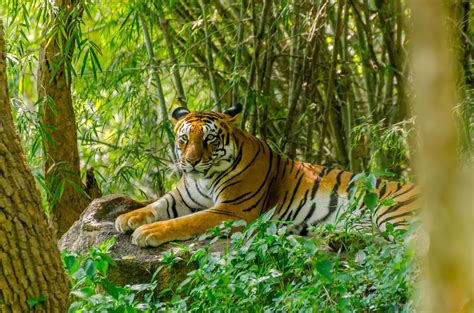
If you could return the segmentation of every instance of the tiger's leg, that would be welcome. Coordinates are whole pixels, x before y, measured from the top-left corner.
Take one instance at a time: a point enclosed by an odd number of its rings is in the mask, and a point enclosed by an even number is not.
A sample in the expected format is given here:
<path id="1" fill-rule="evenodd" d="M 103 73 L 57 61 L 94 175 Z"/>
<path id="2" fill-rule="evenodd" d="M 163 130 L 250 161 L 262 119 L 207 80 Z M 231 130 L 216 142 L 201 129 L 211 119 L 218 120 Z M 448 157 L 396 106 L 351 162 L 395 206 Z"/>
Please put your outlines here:
<path id="1" fill-rule="evenodd" d="M 136 229 L 132 235 L 132 243 L 142 247 L 151 246 L 155 247 L 167 242 L 178 240 L 186 240 L 204 233 L 209 229 L 218 225 L 227 220 L 237 220 L 242 219 L 230 211 L 220 206 L 217 206 L 210 209 L 194 213 L 189 215 L 166 221 L 161 221 L 146 225 L 144 225 Z"/>
<path id="2" fill-rule="evenodd" d="M 191 213 L 192 209 L 186 206 L 178 195 L 180 193 L 175 189 L 174 189 L 156 201 L 142 208 L 120 215 L 115 222 L 115 227 L 118 231 L 123 233 L 132 230 L 134 230 L 143 225 L 159 221 L 171 219 Z"/>

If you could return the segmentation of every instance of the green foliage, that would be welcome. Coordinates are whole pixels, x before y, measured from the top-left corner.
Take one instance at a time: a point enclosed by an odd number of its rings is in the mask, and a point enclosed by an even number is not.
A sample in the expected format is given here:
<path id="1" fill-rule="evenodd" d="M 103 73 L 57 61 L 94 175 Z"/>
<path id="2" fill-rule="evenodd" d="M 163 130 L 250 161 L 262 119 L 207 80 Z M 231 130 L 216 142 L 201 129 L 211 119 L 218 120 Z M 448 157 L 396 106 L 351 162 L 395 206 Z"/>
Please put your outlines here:
<path id="1" fill-rule="evenodd" d="M 207 110 L 216 108 L 215 93 L 209 81 L 209 72 L 213 72 L 221 107 L 225 107 L 238 100 L 246 106 L 242 126 L 266 139 L 274 149 L 311 162 L 334 164 L 357 171 L 387 168 L 398 175 L 409 168 L 407 135 L 412 127 L 402 111 L 406 109 L 406 90 L 400 90 L 399 73 L 409 77 L 397 62 L 405 59 L 405 32 L 402 21 L 391 17 L 406 15 L 404 4 L 399 8 L 382 4 L 362 3 L 349 2 L 343 7 L 342 32 L 340 38 L 335 38 L 338 6 L 334 0 L 290 2 L 273 2 L 266 15 L 261 14 L 265 2 L 210 2 L 205 13 L 200 5 L 183 1 L 164 1 L 153 3 L 145 1 L 107 2 L 77 1 L 69 13 L 53 15 L 55 2 L 7 0 L 5 6 L 0 5 L 0 17 L 5 20 L 10 91 L 15 118 L 34 174 L 40 180 L 41 162 L 48 125 L 41 125 L 39 117 L 42 105 L 36 91 L 36 73 L 39 45 L 45 39 L 41 32 L 46 28 L 47 39 L 70 32 L 62 47 L 64 53 L 74 44 L 74 55 L 63 60 L 71 70 L 73 98 L 82 168 L 94 167 L 103 193 L 127 193 L 139 199 L 156 198 L 176 182 L 175 167 L 172 160 L 169 134 L 171 127 L 161 116 L 155 77 L 160 78 L 167 111 L 184 104 L 177 92 L 175 73 L 179 74 L 185 91 L 186 105 L 192 110 Z M 144 27 L 148 32 L 155 58 L 149 58 L 144 37 Z M 334 86 L 329 88 L 328 76 L 334 56 L 336 61 Z M 209 65 L 206 44 L 210 44 L 213 70 Z M 165 40 L 166 34 L 171 38 L 173 58 Z M 400 47 L 389 46 L 386 39 L 392 37 Z M 57 189 L 43 189 L 44 195 L 57 193 Z M 333 89 L 333 98 L 325 94 L 328 89 Z M 68 19 L 74 20 L 71 27 L 66 27 Z M 334 54 L 336 42 L 341 49 Z M 324 127 L 326 139 L 321 138 Z M 55 23 L 47 25 L 52 17 Z"/>
<path id="2" fill-rule="evenodd" d="M 187 279 L 180 284 L 172 299 L 171 305 L 175 307 L 179 305 L 189 311 L 217 311 L 223 308 L 237 307 L 244 311 L 357 311 L 366 309 L 381 311 L 398 311 L 411 309 L 410 299 L 414 277 L 412 263 L 413 251 L 405 245 L 405 237 L 398 233 L 394 242 L 381 244 L 377 240 L 380 236 L 361 233 L 343 232 L 336 236 L 332 225 L 319 227 L 314 230 L 314 239 L 289 235 L 280 222 L 270 220 L 273 212 L 269 211 L 252 224 L 247 227 L 243 233 L 234 233 L 230 238 L 229 249 L 221 253 L 211 253 L 208 247 L 196 252 L 190 259 L 198 263 L 199 268 L 189 273 Z M 328 245 L 335 246 L 337 242 L 340 248 L 336 251 L 328 249 Z"/>
<path id="3" fill-rule="evenodd" d="M 115 263 L 107 253 L 115 242 L 115 237 L 112 238 L 97 247 L 91 248 L 88 253 L 81 255 L 67 251 L 63 251 L 61 256 L 67 273 L 70 278 L 72 286 L 71 291 L 72 302 L 68 311 L 69 312 L 153 312 L 154 305 L 151 300 L 153 296 L 153 291 L 156 287 L 156 283 L 136 285 L 129 285 L 122 287 L 116 286 L 108 280 L 107 273 L 109 266 L 115 266 Z M 136 299 L 139 292 L 141 295 L 141 300 Z"/>
<path id="4" fill-rule="evenodd" d="M 146 285 L 141 289 L 129 285 L 124 288 L 113 286 L 106 282 L 105 272 L 96 264 L 112 264 L 102 249 L 92 249 L 88 256 L 77 257 L 66 254 L 63 259 L 74 284 L 72 294 L 76 299 L 70 311 L 85 307 L 86 311 L 97 311 L 103 308 L 129 310 L 182 311 L 201 312 L 228 311 L 236 308 L 240 311 L 265 312 L 277 311 L 332 312 L 374 311 L 385 312 L 413 311 L 414 305 L 411 299 L 417 272 L 413 262 L 414 253 L 407 243 L 407 234 L 393 233 L 394 241 L 386 242 L 380 235 L 346 231 L 337 232 L 333 225 L 320 226 L 314 229 L 312 239 L 288 234 L 286 224 L 271 220 L 273 209 L 240 232 L 230 233 L 230 223 L 213 229 L 209 234 L 229 240 L 226 248 L 220 252 L 212 252 L 209 245 L 192 253 L 187 262 L 196 263 L 198 268 L 188 273 L 186 279 L 178 284 L 176 288 L 165 288 L 155 300 L 151 294 L 155 284 Z M 175 263 L 184 261 L 171 251 L 163 256 L 163 264 L 171 273 Z M 145 290 L 145 297 L 137 297 L 138 292 Z M 184 246 L 180 252 L 187 252 L 189 248 Z M 243 226 L 240 221 L 232 226 Z"/>

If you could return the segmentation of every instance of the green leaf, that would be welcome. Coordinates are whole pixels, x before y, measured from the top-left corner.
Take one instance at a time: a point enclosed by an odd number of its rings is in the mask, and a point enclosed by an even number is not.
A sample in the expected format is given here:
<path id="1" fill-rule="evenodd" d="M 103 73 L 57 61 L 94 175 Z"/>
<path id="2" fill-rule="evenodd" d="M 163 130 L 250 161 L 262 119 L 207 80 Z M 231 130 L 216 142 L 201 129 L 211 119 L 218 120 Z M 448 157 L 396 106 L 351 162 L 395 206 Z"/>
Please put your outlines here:
<path id="1" fill-rule="evenodd" d="M 375 190 L 376 186 L 376 182 L 377 180 L 375 175 L 374 174 L 370 174 L 367 178 L 366 185 L 367 189 L 370 190 Z"/>
<path id="2" fill-rule="evenodd" d="M 66 255 L 68 256 L 63 257 L 63 261 L 67 270 L 71 273 L 75 271 L 71 270 L 75 268 L 77 271 L 78 266 L 77 265 L 79 264 L 78 260 L 75 256 L 71 255 Z"/>
<path id="3" fill-rule="evenodd" d="M 321 261 L 316 263 L 316 268 L 319 273 L 325 277 L 329 279 L 332 279 L 333 275 L 332 276 L 331 270 L 333 266 L 333 263 L 329 260 L 326 259 L 326 260 Z"/>
<path id="4" fill-rule="evenodd" d="M 387 232 L 391 234 L 392 232 L 393 234 L 394 228 L 393 224 L 389 223 L 386 223 L 386 228 Z"/>
<path id="5" fill-rule="evenodd" d="M 378 201 L 379 199 L 377 194 L 372 192 L 368 192 L 364 198 L 364 203 L 370 211 L 376 208 L 378 204 Z"/>
<path id="6" fill-rule="evenodd" d="M 48 300 L 47 297 L 41 296 L 39 297 L 31 298 L 27 300 L 27 303 L 30 308 L 32 308 L 39 303 L 44 302 L 46 302 Z"/>
<path id="7" fill-rule="evenodd" d="M 85 272 L 88 277 L 93 278 L 96 276 L 96 270 L 95 265 L 93 260 L 89 259 L 87 259 L 84 266 Z"/>

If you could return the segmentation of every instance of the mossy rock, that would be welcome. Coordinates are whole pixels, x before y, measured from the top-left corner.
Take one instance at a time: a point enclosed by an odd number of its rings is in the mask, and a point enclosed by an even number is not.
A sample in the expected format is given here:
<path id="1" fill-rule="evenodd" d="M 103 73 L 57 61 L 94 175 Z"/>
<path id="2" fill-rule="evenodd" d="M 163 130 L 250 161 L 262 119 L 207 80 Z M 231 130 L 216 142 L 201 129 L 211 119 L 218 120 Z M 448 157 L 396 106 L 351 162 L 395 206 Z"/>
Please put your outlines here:
<path id="1" fill-rule="evenodd" d="M 129 284 L 136 284 L 149 283 L 157 269 L 163 265 L 162 259 L 164 254 L 174 253 L 181 260 L 171 267 L 166 266 L 156 275 L 157 291 L 176 286 L 180 282 L 185 279 L 188 272 L 196 268 L 196 264 L 189 261 L 190 256 L 197 250 L 210 245 L 208 240 L 201 241 L 191 240 L 180 242 L 180 245 L 186 245 L 190 248 L 184 254 L 182 248 L 172 243 L 166 244 L 156 248 L 139 248 L 131 243 L 131 234 L 121 234 L 115 230 L 114 224 L 116 216 L 144 206 L 147 204 L 135 201 L 124 195 L 108 195 L 94 200 L 81 215 L 80 219 L 63 235 L 59 242 L 60 250 L 66 250 L 84 253 L 114 236 L 116 237 L 116 242 L 112 247 L 109 254 L 118 266 L 109 268 L 108 277 L 115 285 L 122 286 Z M 211 251 L 222 251 L 226 240 L 219 240 L 211 246 Z"/>

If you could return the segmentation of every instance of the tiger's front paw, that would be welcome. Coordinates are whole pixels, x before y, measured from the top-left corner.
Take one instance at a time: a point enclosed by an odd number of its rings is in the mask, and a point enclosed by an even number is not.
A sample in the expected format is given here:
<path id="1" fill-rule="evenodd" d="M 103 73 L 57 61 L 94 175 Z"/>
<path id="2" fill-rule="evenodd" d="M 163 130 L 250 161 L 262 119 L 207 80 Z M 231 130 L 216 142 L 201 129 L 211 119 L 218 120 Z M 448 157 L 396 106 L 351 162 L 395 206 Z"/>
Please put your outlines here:
<path id="1" fill-rule="evenodd" d="M 153 208 L 148 207 L 143 207 L 145 208 L 135 210 L 125 214 L 118 216 L 115 222 L 115 226 L 116 230 L 122 233 L 132 230 L 134 230 L 143 225 L 151 223 L 157 220 L 156 219 Z"/>
<path id="2" fill-rule="evenodd" d="M 166 235 L 163 228 L 159 226 L 163 223 L 158 222 L 152 224 L 144 225 L 139 227 L 133 232 L 132 237 L 132 243 L 140 247 L 156 247 L 167 241 L 165 237 Z"/>

